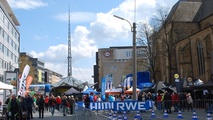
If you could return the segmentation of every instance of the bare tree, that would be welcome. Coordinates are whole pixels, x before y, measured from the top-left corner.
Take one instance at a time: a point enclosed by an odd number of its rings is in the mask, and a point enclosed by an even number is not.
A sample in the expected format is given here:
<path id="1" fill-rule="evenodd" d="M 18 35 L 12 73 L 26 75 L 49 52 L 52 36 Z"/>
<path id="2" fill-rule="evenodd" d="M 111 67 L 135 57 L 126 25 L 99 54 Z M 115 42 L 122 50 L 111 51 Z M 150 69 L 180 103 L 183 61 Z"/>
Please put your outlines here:
<path id="1" fill-rule="evenodd" d="M 145 23 L 139 28 L 138 32 L 137 41 L 138 39 L 138 44 L 140 44 L 142 46 L 147 46 L 143 48 L 145 48 L 144 55 L 145 58 L 146 56 L 146 60 L 143 60 L 145 59 L 139 57 L 137 62 L 146 63 L 142 65 L 144 66 L 150 71 L 151 75 L 151 79 L 153 79 L 156 84 L 156 78 L 155 71 L 154 67 L 155 69 L 155 65 L 156 61 L 155 63 L 157 53 L 156 46 L 156 41 L 155 34 L 154 34 L 156 30 L 154 29 L 156 28 L 149 25 L 151 24 Z"/>
<path id="2" fill-rule="evenodd" d="M 158 16 L 154 18 L 156 19 L 154 21 L 158 24 L 155 24 L 159 26 L 158 31 L 156 31 L 156 38 L 158 42 L 157 44 L 158 44 L 160 49 L 158 50 L 160 54 L 158 55 L 161 55 L 165 61 L 166 72 L 168 72 L 168 82 L 171 83 L 172 83 L 173 78 L 172 77 L 173 72 L 175 71 L 176 73 L 175 67 L 173 70 L 173 62 L 175 62 L 175 54 L 176 42 L 173 37 L 174 37 L 173 31 L 174 28 L 173 23 L 169 17 L 168 12 L 161 8 L 161 9 L 158 10 Z"/>

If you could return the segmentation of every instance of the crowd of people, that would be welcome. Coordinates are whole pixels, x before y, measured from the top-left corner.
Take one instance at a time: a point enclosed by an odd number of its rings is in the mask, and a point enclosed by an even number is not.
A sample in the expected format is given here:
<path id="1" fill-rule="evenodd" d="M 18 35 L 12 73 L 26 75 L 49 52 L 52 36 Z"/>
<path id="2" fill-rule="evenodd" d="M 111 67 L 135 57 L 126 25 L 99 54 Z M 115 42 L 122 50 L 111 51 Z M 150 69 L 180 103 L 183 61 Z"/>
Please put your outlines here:
<path id="1" fill-rule="evenodd" d="M 172 113 L 172 108 L 173 106 L 174 110 L 173 112 L 177 112 L 180 110 L 184 112 L 185 110 L 192 111 L 193 111 L 193 99 L 191 95 L 191 93 L 183 92 L 178 94 L 175 92 L 169 93 L 171 92 L 165 91 L 156 93 L 146 92 L 140 92 L 138 95 L 138 101 L 145 101 L 149 100 L 153 101 L 155 107 L 159 110 L 167 110 L 168 113 Z M 133 95 L 129 94 L 112 95 L 105 95 L 107 96 L 101 95 L 96 95 L 92 93 L 91 93 L 84 96 L 83 97 L 84 104 L 86 108 L 89 108 L 90 102 L 109 101 L 123 101 L 127 99 L 131 99 Z M 147 111 L 143 111 L 141 112 L 145 112 Z"/>
<path id="2" fill-rule="evenodd" d="M 33 116 L 34 112 L 38 111 L 39 113 L 39 118 L 43 119 L 44 117 L 44 112 L 45 110 L 51 112 L 52 116 L 54 115 L 55 109 L 63 113 L 63 116 L 66 116 L 67 112 L 68 113 L 72 115 L 74 113 L 75 103 L 79 99 L 76 97 L 75 99 L 74 96 L 64 96 L 66 95 L 58 96 L 56 97 L 52 95 L 50 96 L 43 96 L 42 94 L 38 95 L 30 96 L 30 94 L 26 94 L 23 98 L 23 96 L 16 96 L 15 94 L 11 94 L 13 95 L 9 96 L 5 102 L 5 103 L 7 106 L 7 119 L 14 120 L 28 120 L 33 119 Z"/>
<path id="3" fill-rule="evenodd" d="M 183 112 L 186 110 L 191 111 L 193 111 L 193 100 L 191 94 L 192 93 L 182 92 L 178 94 L 175 92 L 170 93 L 167 91 L 164 92 L 155 94 L 149 92 L 147 93 L 143 92 L 138 95 L 138 101 L 143 101 L 150 100 L 154 101 L 154 103 L 157 109 L 160 110 L 165 110 L 169 113 L 172 113 L 171 107 L 172 108 L 173 106 L 174 110 L 173 112 L 178 112 L 179 110 Z"/>

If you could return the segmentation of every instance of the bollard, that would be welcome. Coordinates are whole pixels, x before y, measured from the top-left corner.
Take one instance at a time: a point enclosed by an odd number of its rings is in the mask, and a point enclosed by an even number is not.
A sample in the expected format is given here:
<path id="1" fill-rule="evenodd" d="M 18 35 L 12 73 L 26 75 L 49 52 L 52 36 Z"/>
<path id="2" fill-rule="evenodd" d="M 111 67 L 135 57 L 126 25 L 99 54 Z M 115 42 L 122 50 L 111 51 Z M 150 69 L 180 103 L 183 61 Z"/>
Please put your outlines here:
<path id="1" fill-rule="evenodd" d="M 126 111 L 124 111 L 123 114 L 123 120 L 127 120 L 128 118 L 127 119 Z"/>
<path id="2" fill-rule="evenodd" d="M 198 120 L 198 119 L 197 115 L 195 111 L 193 111 L 192 120 Z"/>
<path id="3" fill-rule="evenodd" d="M 169 118 L 166 108 L 164 111 L 163 118 Z"/>
<path id="4" fill-rule="evenodd" d="M 176 118 L 180 119 L 183 119 L 182 113 L 179 109 L 178 113 L 178 117 Z"/>
<path id="5" fill-rule="evenodd" d="M 112 120 L 117 120 L 117 114 L 116 113 L 118 112 L 114 111 L 113 117 Z"/>
<path id="6" fill-rule="evenodd" d="M 151 118 L 156 118 L 156 116 L 153 108 L 152 111 L 150 119 Z"/>
<path id="7" fill-rule="evenodd" d="M 135 120 L 142 120 L 142 118 L 140 114 L 140 111 L 137 111 L 135 116 L 134 119 Z"/>
<path id="8" fill-rule="evenodd" d="M 122 116 L 120 115 L 118 115 L 118 119 L 116 120 L 123 120 Z"/>
<path id="9" fill-rule="evenodd" d="M 109 111 L 108 116 L 109 120 L 112 120 L 112 115 L 111 111 Z"/>
<path id="10" fill-rule="evenodd" d="M 206 120 L 212 120 L 212 117 L 210 113 L 208 111 L 207 114 Z"/>

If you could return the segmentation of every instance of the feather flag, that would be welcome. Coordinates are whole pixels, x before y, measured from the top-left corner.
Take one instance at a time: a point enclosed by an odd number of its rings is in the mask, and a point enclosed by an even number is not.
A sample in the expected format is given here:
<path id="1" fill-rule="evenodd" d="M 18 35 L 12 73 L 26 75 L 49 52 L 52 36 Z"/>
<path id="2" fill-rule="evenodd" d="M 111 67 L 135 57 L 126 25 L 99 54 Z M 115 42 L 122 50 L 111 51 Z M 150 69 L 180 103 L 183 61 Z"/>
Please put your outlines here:
<path id="1" fill-rule="evenodd" d="M 29 65 L 27 65 L 23 68 L 25 69 L 23 70 L 21 78 L 19 80 L 20 84 L 19 82 L 19 89 L 18 94 L 19 96 L 23 96 L 24 97 L 25 96 L 26 86 L 26 80 L 28 75 L 30 71 L 30 69 Z"/>

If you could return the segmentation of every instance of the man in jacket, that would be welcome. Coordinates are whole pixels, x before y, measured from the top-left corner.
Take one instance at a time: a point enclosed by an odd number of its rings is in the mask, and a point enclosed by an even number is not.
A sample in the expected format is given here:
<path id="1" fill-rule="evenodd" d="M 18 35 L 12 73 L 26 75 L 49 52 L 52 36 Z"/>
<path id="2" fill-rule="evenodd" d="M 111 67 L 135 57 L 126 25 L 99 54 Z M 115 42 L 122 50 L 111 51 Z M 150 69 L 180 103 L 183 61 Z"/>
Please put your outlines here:
<path id="1" fill-rule="evenodd" d="M 19 101 L 16 97 L 14 93 L 12 96 L 12 99 L 8 102 L 7 107 L 7 112 L 11 115 L 9 115 L 11 118 L 11 120 L 15 120 L 16 119 L 17 120 L 18 118 L 18 114 L 19 110 L 18 112 L 19 108 Z"/>
<path id="2" fill-rule="evenodd" d="M 27 104 L 28 114 L 28 120 L 30 120 L 30 118 L 33 119 L 33 117 L 32 108 L 34 104 L 34 99 L 33 101 L 32 97 L 28 94 L 25 95 L 25 100 Z"/>

